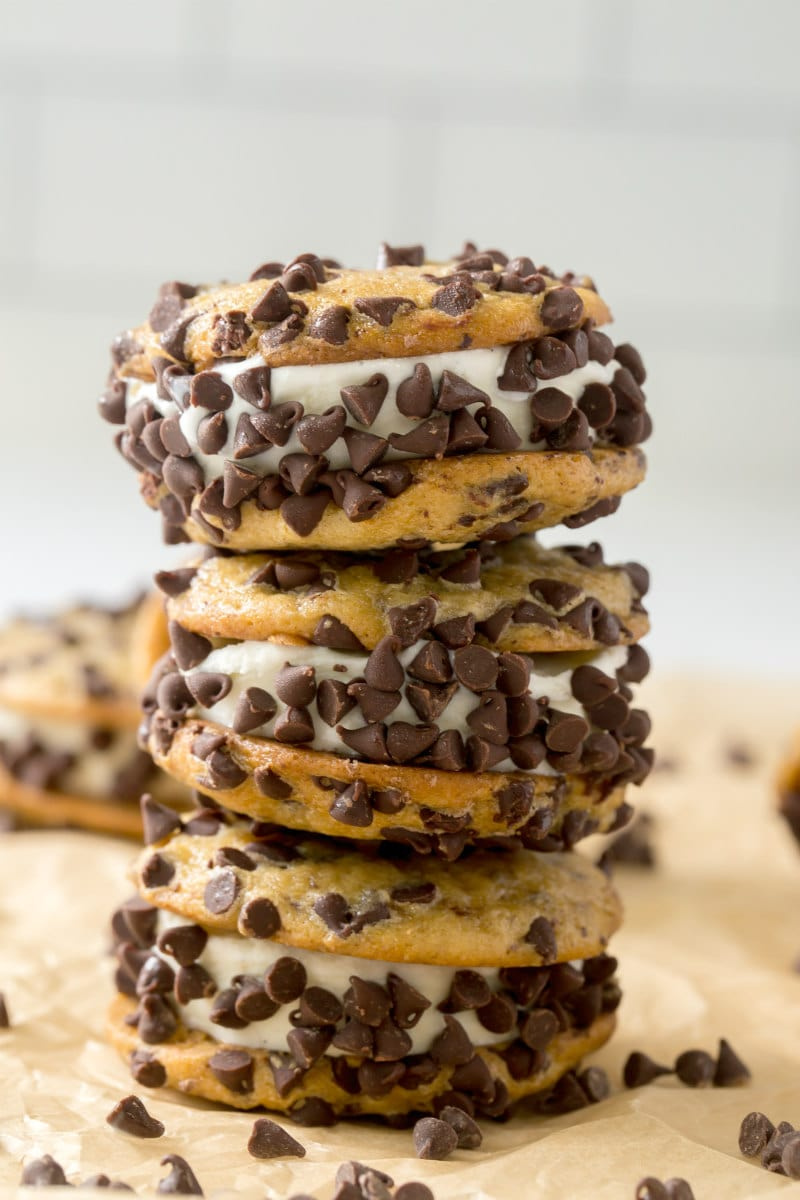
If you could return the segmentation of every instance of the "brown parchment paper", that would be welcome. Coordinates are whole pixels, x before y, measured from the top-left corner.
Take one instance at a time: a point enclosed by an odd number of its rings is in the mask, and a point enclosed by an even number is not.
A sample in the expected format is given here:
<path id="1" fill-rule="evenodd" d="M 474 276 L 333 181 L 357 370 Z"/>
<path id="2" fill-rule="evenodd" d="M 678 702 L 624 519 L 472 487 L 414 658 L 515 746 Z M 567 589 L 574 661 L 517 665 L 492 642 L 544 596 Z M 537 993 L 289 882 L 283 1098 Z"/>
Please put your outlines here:
<path id="1" fill-rule="evenodd" d="M 447 1163 L 422 1163 L 414 1157 L 411 1134 L 364 1123 L 341 1124 L 331 1130 L 292 1128 L 308 1151 L 306 1159 L 257 1162 L 245 1150 L 254 1117 L 134 1087 L 126 1069 L 102 1040 L 104 1011 L 110 995 L 105 923 L 112 906 L 131 891 L 125 877 L 131 846 L 77 833 L 0 834 L 0 990 L 5 991 L 15 1026 L 0 1033 L 0 1197 L 14 1193 L 24 1161 L 49 1152 L 63 1165 L 71 1182 L 101 1170 L 148 1194 L 165 1172 L 157 1159 L 173 1151 L 188 1158 L 208 1196 L 226 1191 L 272 1200 L 301 1191 L 330 1200 L 336 1166 L 352 1156 L 391 1173 L 397 1183 L 423 1177 L 439 1199 L 630 1198 L 644 1174 L 687 1177 L 699 1200 L 799 1194 L 800 1186 L 772 1175 L 738 1154 L 737 1137 L 741 1116 L 755 1108 L 800 1126 L 800 976 L 790 968 L 800 952 L 800 858 L 775 813 L 772 787 L 778 756 L 800 718 L 800 692 L 794 687 L 733 679 L 713 682 L 686 677 L 654 684 L 647 695 L 663 760 L 678 769 L 656 771 L 641 793 L 642 807 L 654 814 L 657 871 L 618 868 L 616 877 L 626 905 L 626 925 L 613 942 L 625 993 L 617 1038 L 594 1060 L 608 1069 L 614 1088 L 611 1100 L 560 1118 L 517 1118 L 502 1126 L 486 1121 L 482 1150 L 457 1152 Z M 690 1046 L 715 1052 L 718 1036 L 726 1036 L 752 1069 L 753 1082 L 745 1088 L 691 1090 L 668 1078 L 633 1092 L 621 1088 L 621 1066 L 632 1048 L 666 1061 Z M 136 1089 L 168 1131 L 158 1141 L 139 1141 L 112 1130 L 103 1119 L 118 1099 Z M 730 766 L 724 748 L 741 741 L 758 757 L 752 768 Z"/>

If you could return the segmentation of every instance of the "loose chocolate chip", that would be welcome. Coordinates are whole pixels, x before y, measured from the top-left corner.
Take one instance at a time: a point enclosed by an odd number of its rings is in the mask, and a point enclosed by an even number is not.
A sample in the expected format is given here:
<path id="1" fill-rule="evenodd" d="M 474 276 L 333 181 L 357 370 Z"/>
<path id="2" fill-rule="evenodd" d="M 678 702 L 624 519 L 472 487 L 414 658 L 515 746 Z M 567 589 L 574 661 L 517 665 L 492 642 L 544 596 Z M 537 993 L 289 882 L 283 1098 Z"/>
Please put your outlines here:
<path id="1" fill-rule="evenodd" d="M 117 1103 L 106 1118 L 106 1122 L 114 1128 L 120 1131 L 139 1138 L 156 1138 L 162 1136 L 166 1130 L 163 1123 L 150 1115 L 147 1111 L 141 1099 L 134 1095 L 129 1095 Z"/>
<path id="2" fill-rule="evenodd" d="M 308 333 L 310 337 L 323 340 L 331 344 L 338 345 L 346 343 L 348 335 L 348 326 L 351 315 L 350 309 L 345 306 L 330 306 L 318 312 L 309 324 Z"/>
<path id="3" fill-rule="evenodd" d="M 675 1072 L 682 1083 L 692 1087 L 701 1087 L 708 1086 L 712 1083 L 715 1071 L 715 1064 L 711 1055 L 701 1050 L 689 1050 L 680 1054 L 675 1061 Z"/>
<path id="4" fill-rule="evenodd" d="M 623 1081 L 626 1087 L 633 1088 L 644 1086 L 660 1076 L 672 1073 L 672 1069 L 657 1063 L 643 1052 L 635 1051 L 628 1056 L 623 1069 Z"/>
<path id="5" fill-rule="evenodd" d="M 421 266 L 424 261 L 424 247 L 419 244 L 393 247 L 384 241 L 379 248 L 377 266 L 379 270 L 396 266 Z"/>
<path id="6" fill-rule="evenodd" d="M 181 817 L 171 809 L 154 801 L 149 794 L 144 794 L 140 801 L 140 808 L 143 825 L 144 842 L 148 845 L 163 841 L 182 828 Z"/>
<path id="7" fill-rule="evenodd" d="M 749 1070 L 732 1048 L 726 1039 L 722 1038 L 719 1043 L 718 1055 L 712 1084 L 716 1087 L 724 1087 L 739 1086 L 748 1082 L 752 1078 Z"/>
<path id="8" fill-rule="evenodd" d="M 498 673 L 498 664 L 494 655 L 484 647 L 473 645 L 456 650 L 453 656 L 453 667 L 456 677 L 462 685 L 477 693 L 493 688 L 496 682 Z"/>
<path id="9" fill-rule="evenodd" d="M 36 1187 L 51 1186 L 69 1186 L 62 1167 L 47 1153 L 42 1157 L 29 1162 L 24 1168 L 20 1182 L 22 1186 Z"/>
<path id="10" fill-rule="evenodd" d="M 524 940 L 532 946 L 541 959 L 543 963 L 547 964 L 555 961 L 557 954 L 557 942 L 552 922 L 545 917 L 539 916 L 533 920 L 525 936 Z"/>
<path id="11" fill-rule="evenodd" d="M 273 963 L 266 971 L 264 977 L 264 985 L 266 993 L 272 1000 L 281 1005 L 291 1003 L 299 998 L 306 988 L 306 971 L 302 964 L 296 959 L 289 956 L 282 956 Z"/>
<path id="12" fill-rule="evenodd" d="M 457 1136 L 457 1149 L 478 1149 L 482 1143 L 482 1134 L 480 1128 L 470 1115 L 460 1108 L 450 1106 L 446 1106 L 441 1109 L 439 1114 L 440 1118 L 452 1127 Z"/>
<path id="13" fill-rule="evenodd" d="M 557 287 L 546 292 L 540 311 L 540 316 L 543 323 L 552 330 L 563 330 L 579 324 L 582 318 L 584 307 L 582 299 L 576 291 L 569 287 Z"/>
<path id="14" fill-rule="evenodd" d="M 160 1161 L 162 1166 L 170 1166 L 170 1173 L 158 1183 L 156 1191 L 161 1194 L 189 1194 L 202 1196 L 204 1194 L 197 1179 L 187 1161 L 177 1154 L 169 1154 Z"/>
<path id="15" fill-rule="evenodd" d="M 425 363 L 418 363 L 414 368 L 413 374 L 398 385 L 396 393 L 396 407 L 401 414 L 412 419 L 425 419 L 431 416 L 435 403 L 435 397 L 430 368 Z"/>
<path id="16" fill-rule="evenodd" d="M 762 1113 L 754 1111 L 746 1115 L 741 1122 L 738 1141 L 740 1152 L 749 1157 L 755 1157 L 761 1154 L 775 1132 L 775 1125 Z"/>
<path id="17" fill-rule="evenodd" d="M 437 413 L 405 434 L 390 433 L 389 442 L 392 448 L 422 458 L 433 458 L 440 459 L 446 451 L 450 432 L 450 421 L 447 414 Z"/>
<path id="18" fill-rule="evenodd" d="M 165 1086 L 167 1078 L 166 1071 L 162 1064 L 156 1060 L 150 1052 L 141 1050 L 135 1050 L 130 1057 L 130 1068 L 131 1074 L 135 1081 L 145 1087 L 153 1088 Z"/>
<path id="19" fill-rule="evenodd" d="M 238 895 L 240 888 L 239 880 L 232 869 L 224 869 L 216 873 L 205 886 L 204 893 L 204 903 L 207 910 L 216 915 L 227 912 L 233 905 Z"/>
<path id="20" fill-rule="evenodd" d="M 341 398 L 347 409 L 357 422 L 363 425 L 371 426 L 379 413 L 388 391 L 388 381 L 385 375 L 379 372 L 372 375 L 364 385 L 352 385 L 341 389 Z"/>
<path id="21" fill-rule="evenodd" d="M 665 1186 L 661 1181 L 654 1177 L 645 1177 L 637 1183 L 635 1194 L 635 1200 L 669 1200 L 669 1194 Z"/>
<path id="22" fill-rule="evenodd" d="M 304 1147 L 277 1123 L 267 1118 L 259 1118 L 254 1123 L 247 1147 L 248 1151 L 253 1157 L 263 1159 L 270 1159 L 282 1157 L 305 1157 L 306 1151 Z"/>
<path id="23" fill-rule="evenodd" d="M 416 1153 L 419 1158 L 441 1160 L 446 1159 L 458 1146 L 458 1135 L 453 1127 L 445 1121 L 432 1117 L 426 1117 L 418 1120 L 414 1127 L 413 1136 Z"/>

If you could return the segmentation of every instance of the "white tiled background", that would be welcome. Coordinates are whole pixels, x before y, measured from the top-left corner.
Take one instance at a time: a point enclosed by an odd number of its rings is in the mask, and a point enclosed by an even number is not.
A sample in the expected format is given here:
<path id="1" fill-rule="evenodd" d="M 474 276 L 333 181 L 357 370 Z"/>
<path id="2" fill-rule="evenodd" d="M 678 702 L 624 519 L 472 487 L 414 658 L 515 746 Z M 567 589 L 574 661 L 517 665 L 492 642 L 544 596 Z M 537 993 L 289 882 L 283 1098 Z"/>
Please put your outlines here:
<path id="1" fill-rule="evenodd" d="M 378 241 L 421 241 L 442 257 L 468 238 L 594 275 L 614 309 L 620 330 L 646 353 L 656 428 L 649 481 L 612 519 L 584 530 L 585 540 L 601 536 L 610 557 L 640 558 L 654 569 L 652 648 L 660 664 L 800 673 L 797 596 L 800 592 L 800 350 L 800 3 L 796 0 L 449 0 L 136 0 L 3 0 L 0 28 L 0 507 L 4 521 L 0 612 L 94 593 L 116 598 L 175 555 L 160 545 L 157 523 L 137 498 L 134 475 L 110 447 L 110 431 L 94 414 L 112 335 L 146 315 L 161 279 L 243 277 L 259 262 L 311 249 L 356 264 L 370 264 Z"/>

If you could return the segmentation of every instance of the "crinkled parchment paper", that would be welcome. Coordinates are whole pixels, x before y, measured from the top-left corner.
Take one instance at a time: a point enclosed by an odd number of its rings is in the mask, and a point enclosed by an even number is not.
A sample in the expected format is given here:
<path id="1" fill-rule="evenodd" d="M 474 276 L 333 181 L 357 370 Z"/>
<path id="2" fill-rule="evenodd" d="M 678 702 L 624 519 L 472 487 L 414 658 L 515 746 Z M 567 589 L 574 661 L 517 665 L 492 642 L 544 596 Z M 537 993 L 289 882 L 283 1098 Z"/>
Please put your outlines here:
<path id="1" fill-rule="evenodd" d="M 0 835 L 0 989 L 6 993 L 14 1027 L 0 1033 L 0 1197 L 15 1190 L 24 1161 L 48 1152 L 62 1163 L 71 1182 L 101 1170 L 148 1193 L 164 1173 L 157 1159 L 173 1151 L 188 1158 L 208 1196 L 228 1190 L 271 1200 L 301 1191 L 329 1200 L 338 1163 L 353 1156 L 390 1172 L 397 1182 L 423 1177 L 439 1198 L 630 1198 L 643 1174 L 689 1178 L 698 1200 L 793 1194 L 800 1186 L 774 1176 L 739 1155 L 736 1141 L 741 1116 L 753 1108 L 800 1126 L 800 975 L 790 969 L 800 950 L 800 858 L 773 810 L 772 779 L 779 752 L 800 719 L 800 695 L 795 688 L 736 680 L 712 683 L 696 678 L 660 682 L 648 695 L 662 758 L 676 760 L 678 769 L 657 771 L 642 791 L 642 804 L 654 817 L 659 869 L 617 868 L 617 879 L 626 904 L 626 925 L 613 942 L 625 994 L 617 1037 L 595 1060 L 608 1069 L 614 1088 L 611 1100 L 559 1119 L 517 1118 L 503 1126 L 485 1122 L 484 1148 L 436 1164 L 416 1160 L 410 1134 L 364 1123 L 343 1123 L 332 1129 L 293 1129 L 309 1152 L 304 1160 L 254 1161 L 245 1150 L 253 1116 L 134 1087 L 127 1070 L 102 1040 L 104 1011 L 111 993 L 105 926 L 112 907 L 130 892 L 125 875 L 132 848 L 119 842 L 80 834 L 30 833 Z M 753 1082 L 745 1088 L 692 1090 L 667 1077 L 634 1092 L 621 1089 L 621 1066 L 632 1048 L 666 1061 L 690 1046 L 715 1051 L 718 1036 L 726 1036 L 753 1071 Z M 168 1131 L 159 1141 L 139 1141 L 110 1129 L 104 1118 L 118 1099 L 136 1089 Z M 725 747 L 738 740 L 758 756 L 752 768 L 733 767 L 725 760 Z"/>

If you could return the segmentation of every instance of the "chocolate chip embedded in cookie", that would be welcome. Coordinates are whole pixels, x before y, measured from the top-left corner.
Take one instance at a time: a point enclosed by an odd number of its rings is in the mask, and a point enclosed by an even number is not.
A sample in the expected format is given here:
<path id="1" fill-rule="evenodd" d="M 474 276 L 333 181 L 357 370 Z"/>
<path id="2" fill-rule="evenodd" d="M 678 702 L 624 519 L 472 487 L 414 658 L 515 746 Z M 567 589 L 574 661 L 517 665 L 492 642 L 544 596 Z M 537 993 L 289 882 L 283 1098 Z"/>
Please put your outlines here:
<path id="1" fill-rule="evenodd" d="M 457 263 L 393 266 L 374 272 L 342 271 L 305 254 L 277 278 L 238 285 L 169 293 L 169 311 L 180 314 L 164 329 L 164 303 L 158 302 L 149 322 L 115 347 L 113 373 L 99 409 L 108 420 L 124 427 L 116 439 L 120 452 L 140 474 L 145 501 L 162 512 L 167 541 L 195 540 L 237 549 L 319 547 L 368 550 L 392 545 L 426 531 L 433 541 L 453 543 L 484 537 L 499 539 L 564 521 L 577 526 L 610 512 L 644 474 L 644 459 L 636 447 L 650 435 L 641 358 L 631 345 L 615 343 L 596 327 L 609 319 L 609 312 L 587 281 L 554 279 L 523 258 L 481 269 Z"/>
<path id="2" fill-rule="evenodd" d="M 453 863 L 410 855 L 405 847 L 377 844 L 352 847 L 332 839 L 293 835 L 274 826 L 234 818 L 217 809 L 202 813 L 140 856 L 134 874 L 143 898 L 213 933 L 259 938 L 259 922 L 252 918 L 251 906 L 268 900 L 271 905 L 267 936 L 282 945 L 396 962 L 423 962 L 448 966 L 533 966 L 590 957 L 603 950 L 620 921 L 619 902 L 605 875 L 578 855 L 481 848 Z"/>
<path id="3" fill-rule="evenodd" d="M 648 572 L 637 564 L 605 565 L 600 545 L 546 549 L 528 536 L 504 544 L 484 543 L 443 551 L 411 546 L 379 555 L 350 556 L 311 550 L 305 554 L 213 555 L 191 568 L 163 574 L 169 617 L 183 627 L 208 638 L 251 640 L 282 635 L 311 642 L 321 621 L 331 617 L 348 628 L 360 644 L 371 651 L 386 635 L 395 634 L 404 614 L 418 609 L 429 625 L 456 632 L 457 622 L 471 622 L 477 642 L 505 651 L 530 652 L 587 650 L 639 640 L 649 629 L 642 601 L 648 586 Z"/>

